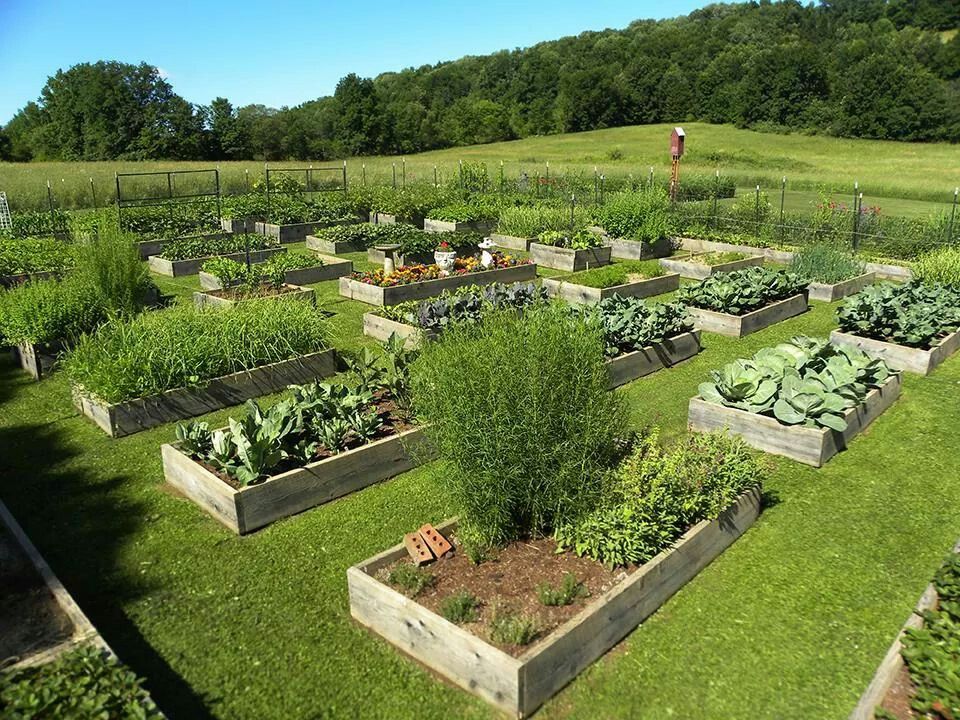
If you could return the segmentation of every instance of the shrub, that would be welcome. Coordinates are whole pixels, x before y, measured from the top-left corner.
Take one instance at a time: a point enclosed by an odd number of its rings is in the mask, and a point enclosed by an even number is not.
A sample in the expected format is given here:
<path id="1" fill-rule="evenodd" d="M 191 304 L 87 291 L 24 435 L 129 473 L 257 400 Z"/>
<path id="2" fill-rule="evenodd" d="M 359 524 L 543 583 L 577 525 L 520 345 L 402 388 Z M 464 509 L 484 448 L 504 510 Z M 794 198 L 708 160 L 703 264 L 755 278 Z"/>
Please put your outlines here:
<path id="1" fill-rule="evenodd" d="M 0 291 L 0 338 L 10 345 L 29 344 L 45 346 L 61 343 L 69 344 L 107 319 L 107 314 L 99 295 L 86 277 L 68 277 L 62 280 L 31 281 L 6 291 Z"/>
<path id="2" fill-rule="evenodd" d="M 456 624 L 461 624 L 477 620 L 477 612 L 480 602 L 474 595 L 467 591 L 463 591 L 445 599 L 440 606 L 441 615 L 447 620 Z"/>
<path id="3" fill-rule="evenodd" d="M 546 306 L 519 315 L 511 310 L 490 313 L 480 325 L 455 324 L 434 343 L 428 343 L 412 370 L 414 405 L 444 464 L 444 485 L 461 517 L 461 537 L 480 547 L 502 545 L 520 537 L 547 533 L 558 521 L 581 513 L 595 502 L 603 473 L 615 452 L 615 439 L 622 426 L 622 409 L 617 395 L 607 391 L 608 376 L 603 357 L 602 339 L 596 326 L 574 320 L 565 308 Z"/>
<path id="4" fill-rule="evenodd" d="M 557 207 L 539 205 L 531 206 L 508 207 L 501 210 L 496 231 L 500 234 L 524 238 L 533 238 L 546 231 L 571 231 L 571 212 L 569 207 Z M 573 233 L 584 228 L 590 223 L 590 215 L 586 208 L 577 205 L 573 212 Z"/>
<path id="5" fill-rule="evenodd" d="M 937 283 L 948 286 L 954 289 L 960 290 L 960 247 L 946 246 L 923 255 L 913 263 L 913 274 L 915 279 L 925 283 Z"/>
<path id="6" fill-rule="evenodd" d="M 681 287 L 676 296 L 678 301 L 698 308 L 737 315 L 741 315 L 799 294 L 806 289 L 807 281 L 794 273 L 774 270 L 757 265 L 708 277 L 698 283 Z"/>
<path id="7" fill-rule="evenodd" d="M 558 547 L 612 566 L 644 563 L 668 547 L 691 526 L 702 520 L 715 518 L 748 488 L 761 485 L 766 478 L 766 469 L 740 439 L 717 433 L 691 435 L 669 450 L 661 449 L 657 432 L 653 430 L 640 438 L 631 454 L 620 466 L 610 480 L 604 502 L 591 513 L 572 522 L 561 523 L 554 534 Z"/>
<path id="8" fill-rule="evenodd" d="M 543 605 L 550 606 L 565 606 L 571 604 L 580 597 L 584 597 L 589 594 L 584 585 L 578 581 L 573 573 L 566 573 L 559 587 L 555 588 L 548 583 L 541 583 L 537 588 L 538 598 Z"/>
<path id="9" fill-rule="evenodd" d="M 271 302 L 239 304 L 229 309 L 200 309 L 188 303 L 163 311 L 142 314 L 131 320 L 113 320 L 91 335 L 84 336 L 67 358 L 64 366 L 71 381 L 106 402 L 116 403 L 181 387 L 201 385 L 213 378 L 323 350 L 328 346 L 329 327 L 321 312 L 308 303 L 279 298 Z"/>
<path id="10" fill-rule="evenodd" d="M 665 274 L 663 269 L 657 260 L 643 260 L 641 261 L 622 261 L 584 271 L 567 276 L 563 280 L 582 286 L 604 289 L 625 284 L 631 281 L 631 277 L 650 278 L 659 277 Z"/>
<path id="11" fill-rule="evenodd" d="M 864 263 L 856 258 L 850 251 L 839 245 L 826 243 L 818 243 L 801 247 L 796 253 L 789 266 L 789 270 L 809 281 L 830 284 L 838 283 L 864 274 L 865 268 Z"/>
<path id="12" fill-rule="evenodd" d="M 612 194 L 595 213 L 596 222 L 612 237 L 651 243 L 667 236 L 667 221 L 669 206 L 669 198 L 663 190 L 656 188 L 637 192 Z"/>
<path id="13" fill-rule="evenodd" d="M 842 331 L 910 347 L 929 348 L 941 338 L 960 328 L 960 290 L 955 290 L 943 285 L 927 284 L 915 281 L 904 285 L 880 284 L 867 287 L 861 292 L 846 299 L 837 310 L 838 323 Z"/>

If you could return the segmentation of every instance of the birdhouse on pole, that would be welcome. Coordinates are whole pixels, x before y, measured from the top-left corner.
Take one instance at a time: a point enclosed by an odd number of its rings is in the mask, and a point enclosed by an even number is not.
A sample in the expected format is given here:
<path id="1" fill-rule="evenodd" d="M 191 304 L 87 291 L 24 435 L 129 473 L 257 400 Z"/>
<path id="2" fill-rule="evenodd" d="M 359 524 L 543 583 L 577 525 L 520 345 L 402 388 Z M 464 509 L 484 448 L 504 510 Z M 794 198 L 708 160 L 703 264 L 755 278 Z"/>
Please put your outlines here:
<path id="1" fill-rule="evenodd" d="M 681 127 L 675 127 L 671 134 L 671 170 L 670 193 L 671 201 L 676 201 L 680 183 L 679 172 L 680 160 L 684 152 L 685 132 Z"/>

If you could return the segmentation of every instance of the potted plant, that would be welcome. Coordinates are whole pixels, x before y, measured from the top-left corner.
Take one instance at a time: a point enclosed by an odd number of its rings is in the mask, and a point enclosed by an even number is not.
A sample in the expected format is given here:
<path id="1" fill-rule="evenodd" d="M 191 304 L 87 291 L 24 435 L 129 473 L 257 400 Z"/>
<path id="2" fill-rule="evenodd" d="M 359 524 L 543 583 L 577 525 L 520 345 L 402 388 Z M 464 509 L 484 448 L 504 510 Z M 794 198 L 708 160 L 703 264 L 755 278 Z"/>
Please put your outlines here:
<path id="1" fill-rule="evenodd" d="M 442 240 L 439 244 L 434 254 L 434 259 L 442 274 L 449 274 L 453 271 L 455 260 L 457 255 L 456 251 L 452 250 L 451 246 L 448 241 Z"/>

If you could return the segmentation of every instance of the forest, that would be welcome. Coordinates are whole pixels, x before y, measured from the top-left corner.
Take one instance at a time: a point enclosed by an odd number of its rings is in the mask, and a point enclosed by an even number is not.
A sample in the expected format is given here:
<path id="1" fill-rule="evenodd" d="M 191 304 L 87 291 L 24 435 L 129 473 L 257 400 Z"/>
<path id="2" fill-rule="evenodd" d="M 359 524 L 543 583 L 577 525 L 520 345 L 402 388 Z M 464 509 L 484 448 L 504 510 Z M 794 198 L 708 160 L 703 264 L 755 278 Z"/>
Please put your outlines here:
<path id="1" fill-rule="evenodd" d="M 0 131 L 0 160 L 23 161 L 318 159 L 364 155 L 398 154 L 559 133 L 661 122 L 704 121 L 774 132 L 804 132 L 846 137 L 920 141 L 959 141 L 960 130 L 960 0 L 826 0 L 808 5 L 791 0 L 711 5 L 676 19 L 635 21 L 626 28 L 584 33 L 520 49 L 508 50 L 363 78 L 351 73 L 340 80 L 333 95 L 279 109 L 256 104 L 238 107 L 220 96 L 207 105 L 194 105 L 178 95 L 154 66 L 106 61 L 79 64 L 50 76 L 37 101 L 28 103 Z"/>

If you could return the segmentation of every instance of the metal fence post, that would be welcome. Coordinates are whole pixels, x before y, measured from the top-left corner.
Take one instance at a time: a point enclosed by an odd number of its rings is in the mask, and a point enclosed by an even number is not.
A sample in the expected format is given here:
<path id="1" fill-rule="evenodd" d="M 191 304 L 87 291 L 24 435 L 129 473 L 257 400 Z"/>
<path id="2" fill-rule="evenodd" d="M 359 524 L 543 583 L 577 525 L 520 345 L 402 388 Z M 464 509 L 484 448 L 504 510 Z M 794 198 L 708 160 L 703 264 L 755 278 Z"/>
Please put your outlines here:
<path id="1" fill-rule="evenodd" d="M 851 247 L 854 252 L 856 252 L 857 246 L 857 239 L 856 235 L 858 226 L 859 214 L 857 207 L 857 198 L 859 190 L 859 186 L 858 181 L 855 180 L 853 202 L 853 224 L 851 240 Z"/>
<path id="2" fill-rule="evenodd" d="M 780 217 L 779 215 L 779 226 L 780 246 L 782 247 L 784 243 L 784 233 L 785 229 L 784 224 L 784 209 L 785 195 L 786 177 L 783 175 L 781 186 Z"/>
<path id="3" fill-rule="evenodd" d="M 953 236 L 954 224 L 958 202 L 958 195 L 960 195 L 960 188 L 955 188 L 955 191 L 953 195 L 953 200 L 951 212 L 951 215 L 948 232 L 947 242 L 953 242 Z"/>
<path id="4" fill-rule="evenodd" d="M 56 232 L 56 228 L 54 208 L 51 184 L 49 180 L 47 182 L 47 195 L 50 219 L 51 235 Z"/>
<path id="5" fill-rule="evenodd" d="M 439 188 L 438 179 L 438 170 L 436 165 L 435 164 L 433 169 L 434 177 L 434 184 L 435 188 Z"/>
<path id="6" fill-rule="evenodd" d="M 402 166 L 401 171 L 402 169 L 402 186 L 405 190 L 405 180 L 406 176 L 405 165 L 405 158 L 404 156 L 401 160 Z"/>
<path id="7" fill-rule="evenodd" d="M 361 170 L 361 180 L 362 186 L 366 187 L 366 180 L 365 163 L 362 163 Z"/>
<path id="8" fill-rule="evenodd" d="M 720 175 L 719 170 L 716 170 L 715 181 L 715 189 L 713 199 L 713 220 L 712 224 L 715 230 L 718 228 L 718 201 L 720 189 Z"/>
<path id="9" fill-rule="evenodd" d="M 98 207 L 95 188 L 93 178 L 89 178 L 92 200 L 94 209 L 97 209 Z"/>
<path id="10" fill-rule="evenodd" d="M 605 175 L 601 174 L 599 179 L 600 181 L 600 205 L 604 204 L 605 179 Z"/>
<path id="11" fill-rule="evenodd" d="M 755 235 L 758 240 L 760 239 L 760 213 L 759 209 L 760 203 L 760 185 L 757 183 L 755 193 Z"/>
<path id="12" fill-rule="evenodd" d="M 575 221 L 575 194 L 571 194 L 570 219 L 570 237 L 572 237 L 574 233 Z"/>
<path id="13" fill-rule="evenodd" d="M 648 188 L 652 190 L 654 185 L 654 170 L 653 166 L 649 166 L 649 175 Z"/>
<path id="14" fill-rule="evenodd" d="M 395 189 L 397 188 L 396 169 L 396 163 L 392 161 L 392 188 Z"/>

